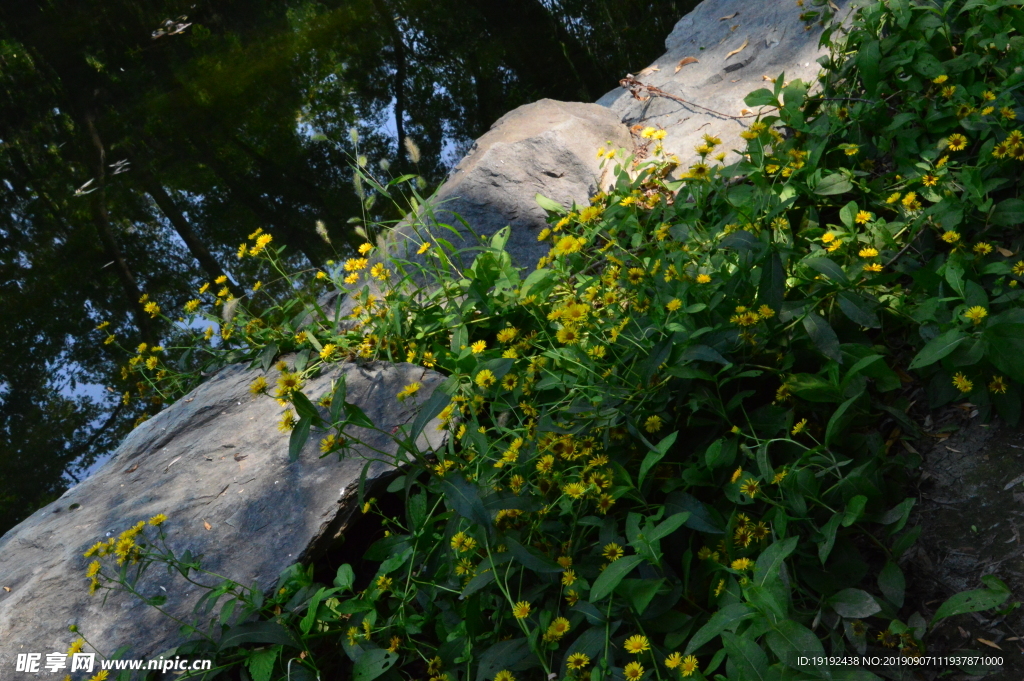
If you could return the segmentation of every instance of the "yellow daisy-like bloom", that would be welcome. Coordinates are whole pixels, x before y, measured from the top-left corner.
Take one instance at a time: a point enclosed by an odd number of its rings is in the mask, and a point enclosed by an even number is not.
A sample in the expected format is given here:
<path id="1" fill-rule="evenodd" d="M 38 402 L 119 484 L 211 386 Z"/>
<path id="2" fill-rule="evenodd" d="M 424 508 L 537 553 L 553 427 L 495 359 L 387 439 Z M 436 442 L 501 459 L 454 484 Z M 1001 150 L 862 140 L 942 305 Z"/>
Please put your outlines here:
<path id="1" fill-rule="evenodd" d="M 154 318 L 160 313 L 161 308 L 156 303 L 151 301 L 147 303 L 144 307 L 145 312 L 149 314 Z"/>
<path id="2" fill-rule="evenodd" d="M 300 390 L 302 386 L 302 382 L 298 373 L 282 372 L 277 381 L 279 394 L 283 396 L 284 395 Z"/>
<path id="3" fill-rule="evenodd" d="M 746 479 L 740 487 L 740 492 L 752 498 L 753 498 L 760 492 L 760 485 L 759 481 L 752 479 Z"/>
<path id="4" fill-rule="evenodd" d="M 773 478 L 772 483 L 776 485 L 782 482 L 785 478 L 788 472 L 789 471 L 783 470 L 783 471 L 776 473 Z"/>
<path id="5" fill-rule="evenodd" d="M 646 636 L 640 635 L 634 635 L 627 638 L 624 644 L 624 649 L 628 652 L 635 655 L 650 650 L 650 643 Z"/>
<path id="6" fill-rule="evenodd" d="M 693 655 L 689 655 L 684 659 L 681 669 L 681 675 L 685 677 L 693 675 L 697 670 L 699 665 L 697 658 Z"/>
<path id="7" fill-rule="evenodd" d="M 1024 276 L 1024 260 L 1016 262 L 1012 269 L 1013 274 L 1017 276 Z"/>
<path id="8" fill-rule="evenodd" d="M 1003 107 L 1000 109 L 1000 113 L 1003 118 L 1007 120 L 1012 120 L 1016 119 L 1016 112 L 1009 107 Z"/>
<path id="9" fill-rule="evenodd" d="M 712 280 L 710 276 L 706 274 L 699 274 L 696 278 L 696 282 L 699 284 L 706 284 L 711 282 Z"/>
<path id="10" fill-rule="evenodd" d="M 92 578 L 98 574 L 101 568 L 101 564 L 99 560 L 93 560 L 89 565 L 86 571 L 86 578 Z"/>
<path id="11" fill-rule="evenodd" d="M 750 569 L 754 566 L 754 561 L 748 558 L 740 558 L 733 561 L 730 566 L 733 570 L 742 571 Z"/>
<path id="12" fill-rule="evenodd" d="M 419 247 L 416 254 L 420 255 L 424 254 L 431 246 L 431 242 L 423 242 Z"/>
<path id="13" fill-rule="evenodd" d="M 641 137 L 645 139 L 651 139 L 657 130 L 653 127 L 647 126 L 649 127 L 644 128 L 641 133 Z"/>
<path id="14" fill-rule="evenodd" d="M 402 390 L 398 392 L 396 396 L 399 401 L 404 401 L 418 392 L 422 386 L 420 382 L 413 382 L 413 383 L 406 385 Z"/>
<path id="15" fill-rule="evenodd" d="M 1001 376 L 993 376 L 992 380 L 988 385 L 989 391 L 995 394 L 1005 394 L 1009 388 L 1005 378 Z"/>
<path id="16" fill-rule="evenodd" d="M 555 255 L 566 255 L 578 252 L 582 249 L 582 246 L 586 243 L 584 239 L 569 235 L 567 235 L 560 238 L 554 247 L 553 251 Z"/>
<path id="17" fill-rule="evenodd" d="M 972 321 L 975 325 L 979 325 L 988 314 L 987 309 L 982 306 L 973 306 L 964 312 L 964 317 Z"/>
<path id="18" fill-rule="evenodd" d="M 167 520 L 167 516 L 163 513 L 152 516 L 148 521 L 149 526 L 158 526 L 162 524 Z"/>
<path id="19" fill-rule="evenodd" d="M 82 652 L 84 649 L 85 642 L 83 638 L 78 638 L 71 644 L 66 654 L 69 656 Z"/>
<path id="20" fill-rule="evenodd" d="M 844 153 L 848 156 L 854 156 L 858 154 L 859 150 L 859 145 L 853 144 L 848 144 L 844 149 Z"/>
<path id="21" fill-rule="evenodd" d="M 198 299 L 194 299 L 187 302 L 184 307 L 184 311 L 188 314 L 192 314 L 198 309 L 200 305 L 200 301 Z"/>
<path id="22" fill-rule="evenodd" d="M 877 257 L 879 254 L 878 250 L 872 247 L 866 247 L 859 251 L 858 256 L 864 258 L 868 258 Z"/>
<path id="23" fill-rule="evenodd" d="M 952 85 L 947 85 L 942 88 L 941 93 L 942 96 L 948 99 L 952 98 L 955 94 L 958 86 Z"/>
<path id="24" fill-rule="evenodd" d="M 483 352 L 486 348 L 486 341 L 481 340 L 471 344 L 471 351 L 475 354 L 479 354 Z"/>
<path id="25" fill-rule="evenodd" d="M 576 576 L 574 571 L 570 569 L 563 571 L 561 581 L 564 586 L 571 586 L 576 580 Z"/>
<path id="26" fill-rule="evenodd" d="M 768 319 L 774 316 L 775 312 L 772 308 L 767 305 L 761 305 L 758 309 L 757 314 L 763 319 Z"/>
<path id="27" fill-rule="evenodd" d="M 573 499 L 580 499 L 586 492 L 586 486 L 578 482 L 574 482 L 566 485 L 561 489 L 565 494 Z"/>
<path id="28" fill-rule="evenodd" d="M 552 621 L 548 628 L 547 633 L 550 638 L 555 639 L 559 639 L 570 631 L 570 624 L 567 618 L 559 617 Z"/>
<path id="29" fill-rule="evenodd" d="M 736 469 L 731 477 L 731 483 L 735 483 L 742 476 L 743 472 L 742 466 Z"/>
<path id="30" fill-rule="evenodd" d="M 663 425 L 663 421 L 661 417 L 657 415 L 651 415 L 646 420 L 644 424 L 644 429 L 650 433 L 654 433 L 660 430 Z"/>
<path id="31" fill-rule="evenodd" d="M 922 178 L 922 182 L 925 186 L 930 187 L 935 186 L 938 182 L 938 177 L 930 173 L 926 173 Z"/>
<path id="32" fill-rule="evenodd" d="M 992 252 L 993 248 L 990 244 L 983 242 L 979 242 L 974 246 L 972 250 L 977 254 L 982 256 L 987 255 Z"/>
<path id="33" fill-rule="evenodd" d="M 678 310 L 682 307 L 682 303 L 679 299 L 675 298 L 666 304 L 666 308 L 669 312 L 673 312 Z"/>
<path id="34" fill-rule="evenodd" d="M 289 432 L 294 428 L 296 421 L 294 413 L 289 410 L 289 411 L 284 412 L 278 424 L 278 430 L 282 432 Z"/>
<path id="35" fill-rule="evenodd" d="M 941 84 L 945 83 L 948 79 L 947 75 L 943 74 L 938 76 L 931 81 L 936 84 Z"/>
<path id="36" fill-rule="evenodd" d="M 967 142 L 967 137 L 959 133 L 954 133 L 947 138 L 947 148 L 953 151 L 959 151 L 965 149 Z"/>
<path id="37" fill-rule="evenodd" d="M 564 327 L 556 332 L 556 337 L 559 342 L 565 345 L 574 345 L 578 343 L 580 339 L 580 335 L 578 331 L 571 327 Z"/>
<path id="38" fill-rule="evenodd" d="M 624 556 L 624 551 L 622 547 L 616 543 L 609 543 L 603 547 L 602 556 L 610 562 L 614 562 Z"/>
<path id="39" fill-rule="evenodd" d="M 478 373 L 474 380 L 479 387 L 485 389 L 493 386 L 496 381 L 496 378 L 492 371 L 488 369 L 484 369 Z"/>
<path id="40" fill-rule="evenodd" d="M 855 222 L 859 224 L 865 224 L 871 220 L 873 216 L 870 212 L 861 210 L 857 213 L 855 217 Z"/>
<path id="41" fill-rule="evenodd" d="M 795 436 L 802 432 L 805 428 L 807 424 L 807 419 L 803 417 L 799 422 L 795 424 L 791 431 L 791 435 Z"/>
<path id="42" fill-rule="evenodd" d="M 821 236 L 821 240 L 824 244 L 828 244 L 832 242 L 836 239 L 836 235 L 832 232 L 828 232 Z"/>
<path id="43" fill-rule="evenodd" d="M 594 221 L 602 215 L 604 210 L 602 206 L 590 206 L 580 211 L 579 220 L 584 223 Z"/>
<path id="44" fill-rule="evenodd" d="M 358 248 L 358 252 L 362 255 L 366 255 L 373 250 L 374 246 L 369 242 L 361 244 Z"/>
<path id="45" fill-rule="evenodd" d="M 513 327 L 508 327 L 498 332 L 497 336 L 497 340 L 502 343 L 510 343 L 518 336 L 518 330 Z"/>
<path id="46" fill-rule="evenodd" d="M 962 373 L 957 372 L 953 378 L 953 385 L 962 393 L 970 393 L 973 389 L 973 383 Z"/>
<path id="47" fill-rule="evenodd" d="M 218 277 L 214 280 L 214 284 L 221 285 L 227 282 L 227 277 L 226 275 L 222 275 Z"/>
<path id="48" fill-rule="evenodd" d="M 501 670 L 494 676 L 494 681 L 515 681 L 515 677 L 510 671 L 506 670 Z"/>
<path id="49" fill-rule="evenodd" d="M 886 204 L 893 204 L 900 200 L 902 194 L 899 192 L 893 192 L 890 196 L 886 198 Z"/>
<path id="50" fill-rule="evenodd" d="M 863 271 L 870 273 L 878 273 L 883 270 L 883 266 L 879 263 L 871 263 L 863 266 Z"/>
<path id="51" fill-rule="evenodd" d="M 370 275 L 381 281 L 385 281 L 390 278 L 391 272 L 383 264 L 379 263 L 371 268 Z"/>
<path id="52" fill-rule="evenodd" d="M 681 654 L 677 652 L 673 652 L 665 659 L 664 664 L 668 669 L 674 669 L 678 667 L 683 663 L 683 659 Z"/>
<path id="53" fill-rule="evenodd" d="M 637 681 L 644 675 L 644 667 L 638 662 L 634 661 L 627 664 L 624 669 L 624 676 L 629 681 Z"/>
<path id="54" fill-rule="evenodd" d="M 725 579 L 720 579 L 714 591 L 715 598 L 718 597 L 724 589 L 725 583 Z"/>
<path id="55" fill-rule="evenodd" d="M 526 601 L 518 601 L 513 608 L 513 614 L 516 619 L 524 619 L 531 613 L 531 604 Z"/>
<path id="56" fill-rule="evenodd" d="M 584 668 L 590 663 L 590 659 L 585 653 L 571 653 L 567 659 L 567 668 L 574 670 L 578 670 Z"/>
<path id="57" fill-rule="evenodd" d="M 945 243 L 953 244 L 959 241 L 961 235 L 955 231 L 947 231 L 940 237 Z"/>
<path id="58" fill-rule="evenodd" d="M 261 376 L 258 377 L 250 384 L 249 389 L 250 393 L 256 395 L 265 392 L 267 388 L 267 382 L 265 377 Z"/>

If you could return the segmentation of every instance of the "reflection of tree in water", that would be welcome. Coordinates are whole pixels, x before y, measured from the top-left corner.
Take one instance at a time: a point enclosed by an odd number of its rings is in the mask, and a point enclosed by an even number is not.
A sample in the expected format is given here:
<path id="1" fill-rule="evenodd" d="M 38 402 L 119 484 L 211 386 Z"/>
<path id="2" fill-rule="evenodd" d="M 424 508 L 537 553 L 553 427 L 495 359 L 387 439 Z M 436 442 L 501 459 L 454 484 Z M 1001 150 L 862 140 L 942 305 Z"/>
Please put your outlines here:
<path id="1" fill-rule="evenodd" d="M 257 227 L 266 229 L 295 256 L 316 265 L 349 249 L 355 238 L 351 218 L 365 218 L 350 164 L 361 154 L 376 174 L 416 173 L 435 184 L 462 150 L 506 111 L 541 97 L 594 101 L 626 73 L 661 54 L 664 36 L 696 1 L 592 0 L 216 0 L 199 3 L 168 0 L 27 0 L 0 6 L 0 272 L 0 532 L 63 490 L 62 471 L 75 462 L 84 466 L 111 449 L 150 404 L 121 404 L 122 393 L 133 388 L 119 374 L 123 356 L 102 341 L 113 332 L 127 348 L 164 339 L 169 330 L 145 313 L 139 299 L 146 292 L 166 310 L 178 310 L 201 283 L 227 273 L 235 296 L 254 276 L 233 252 Z M 374 205 L 371 219 L 395 219 L 383 201 Z M 416 164 L 400 140 L 414 138 L 422 155 Z M 328 246 L 313 229 L 321 220 L 334 246 Z M 358 153 L 349 134 L 353 126 L 360 132 Z"/>

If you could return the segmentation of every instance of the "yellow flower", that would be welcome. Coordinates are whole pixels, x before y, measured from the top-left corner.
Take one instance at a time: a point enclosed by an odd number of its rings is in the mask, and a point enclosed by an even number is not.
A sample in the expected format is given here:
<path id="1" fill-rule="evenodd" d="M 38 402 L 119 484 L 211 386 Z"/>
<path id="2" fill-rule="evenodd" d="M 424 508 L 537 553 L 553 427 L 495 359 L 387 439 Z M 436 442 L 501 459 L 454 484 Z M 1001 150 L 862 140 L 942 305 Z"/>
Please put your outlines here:
<path id="1" fill-rule="evenodd" d="M 621 546 L 616 543 L 609 543 L 603 547 L 602 556 L 611 562 L 614 562 L 624 556 L 624 551 Z"/>
<path id="2" fill-rule="evenodd" d="M 590 659 L 586 654 L 577 652 L 569 655 L 567 659 L 567 668 L 574 670 L 578 670 L 584 668 L 590 663 Z"/>
<path id="3" fill-rule="evenodd" d="M 627 638 L 624 644 L 624 649 L 628 652 L 635 655 L 650 650 L 650 645 L 646 636 L 640 635 L 634 635 Z"/>
<path id="4" fill-rule="evenodd" d="M 569 620 L 563 617 L 558 617 L 552 621 L 547 630 L 547 635 L 551 640 L 555 640 L 559 639 L 569 632 L 570 626 Z"/>
<path id="5" fill-rule="evenodd" d="M 953 85 L 947 85 L 942 88 L 941 92 L 942 96 L 948 99 L 952 98 L 956 92 L 957 86 Z"/>
<path id="6" fill-rule="evenodd" d="M 679 299 L 675 298 L 666 304 L 666 308 L 669 312 L 673 312 L 678 310 L 682 307 L 682 303 Z"/>
<path id="7" fill-rule="evenodd" d="M 644 429 L 650 433 L 654 433 L 658 431 L 662 428 L 663 422 L 662 418 L 657 415 L 651 415 L 646 420 L 644 424 Z"/>
<path id="8" fill-rule="evenodd" d="M 938 177 L 930 173 L 926 173 L 922 178 L 922 182 L 925 186 L 930 187 L 935 186 L 938 182 Z"/>
<path id="9" fill-rule="evenodd" d="M 1016 112 L 1009 107 L 1003 107 L 1000 109 L 1000 113 L 1003 118 L 1007 120 L 1012 120 L 1016 119 Z"/>
<path id="10" fill-rule="evenodd" d="M 705 274 L 699 274 L 696 278 L 696 282 L 699 284 L 705 284 L 710 283 L 712 279 L 709 275 Z"/>
<path id="11" fill-rule="evenodd" d="M 295 416 L 292 411 L 289 410 L 284 412 L 278 425 L 278 430 L 282 432 L 290 432 L 294 427 L 296 423 Z"/>
<path id="12" fill-rule="evenodd" d="M 886 200 L 886 204 L 891 204 L 895 203 L 900 200 L 902 194 L 898 192 L 893 192 Z"/>
<path id="13" fill-rule="evenodd" d="M 757 495 L 760 490 L 760 483 L 753 479 L 747 479 L 741 484 L 740 489 L 741 493 L 753 498 Z"/>
<path id="14" fill-rule="evenodd" d="M 848 156 L 852 156 L 856 155 L 859 151 L 859 145 L 853 144 L 847 144 L 844 149 L 844 153 Z"/>
<path id="15" fill-rule="evenodd" d="M 431 242 L 423 242 L 418 249 L 417 252 L 418 255 L 421 255 L 427 251 L 431 246 Z"/>
<path id="16" fill-rule="evenodd" d="M 943 74 L 938 76 L 931 81 L 936 84 L 941 84 L 945 83 L 948 79 L 947 75 Z"/>
<path id="17" fill-rule="evenodd" d="M 731 567 L 733 570 L 742 571 L 750 569 L 754 566 L 754 562 L 748 558 L 740 558 L 735 560 L 731 563 Z"/>
<path id="18" fill-rule="evenodd" d="M 78 638 L 71 644 L 66 654 L 69 656 L 82 652 L 84 649 L 85 642 L 83 638 Z"/>
<path id="19" fill-rule="evenodd" d="M 576 580 L 576 576 L 574 571 L 570 569 L 563 571 L 561 582 L 565 586 L 571 586 Z"/>
<path id="20" fill-rule="evenodd" d="M 763 319 L 768 319 L 774 316 L 775 312 L 772 308 L 767 305 L 761 305 L 758 309 L 757 314 Z"/>
<path id="21" fill-rule="evenodd" d="M 531 608 L 531 604 L 526 601 L 518 601 L 513 608 L 513 614 L 516 619 L 525 619 L 530 614 Z"/>
<path id="22" fill-rule="evenodd" d="M 977 254 L 982 256 L 987 255 L 992 252 L 993 248 L 990 244 L 983 242 L 979 242 L 974 246 L 972 250 Z"/>
<path id="23" fill-rule="evenodd" d="M 808 419 L 804 418 L 794 425 L 791 431 L 792 436 L 796 436 L 804 430 L 807 424 L 807 420 Z"/>
<path id="24" fill-rule="evenodd" d="M 656 131 L 656 129 L 652 127 L 648 126 L 649 127 L 644 128 L 641 134 L 641 138 L 648 139 L 652 138 Z"/>
<path id="25" fill-rule="evenodd" d="M 559 342 L 565 345 L 574 345 L 579 342 L 580 336 L 579 332 L 575 329 L 571 327 L 564 327 L 556 332 L 556 337 Z"/>
<path id="26" fill-rule="evenodd" d="M 390 278 L 391 272 L 383 264 L 379 263 L 371 267 L 371 275 L 381 281 L 384 281 Z"/>
<path id="27" fill-rule="evenodd" d="M 947 139 L 947 148 L 953 151 L 959 151 L 965 149 L 967 142 L 967 137 L 959 133 L 953 133 Z"/>
<path id="28" fill-rule="evenodd" d="M 699 665 L 697 658 L 693 655 L 688 655 L 683 662 L 681 670 L 681 675 L 685 677 L 693 675 L 695 671 L 697 671 Z"/>
<path id="29" fill-rule="evenodd" d="M 367 255 L 375 247 L 370 243 L 362 243 L 358 248 L 358 252 L 362 255 Z"/>
<path id="30" fill-rule="evenodd" d="M 422 386 L 420 382 L 413 382 L 413 383 L 406 385 L 396 396 L 399 401 L 403 401 L 409 397 L 410 397 L 418 392 Z"/>
<path id="31" fill-rule="evenodd" d="M 720 579 L 715 589 L 714 594 L 717 598 L 723 590 L 725 585 L 725 579 Z"/>
<path id="32" fill-rule="evenodd" d="M 151 301 L 147 303 L 144 307 L 144 311 L 148 313 L 151 317 L 155 318 L 160 312 L 160 307 L 156 303 Z"/>
<path id="33" fill-rule="evenodd" d="M 482 340 L 475 342 L 471 345 L 471 349 L 472 353 L 477 354 L 482 353 L 486 348 L 486 341 Z"/>
<path id="34" fill-rule="evenodd" d="M 491 387 L 496 382 L 496 378 L 492 371 L 487 369 L 484 369 L 479 372 L 474 380 L 479 387 L 485 389 Z"/>
<path id="35" fill-rule="evenodd" d="M 992 380 L 988 385 L 989 391 L 996 394 L 1004 394 L 1007 392 L 1008 386 L 1005 378 L 1001 376 L 993 376 Z"/>
<path id="36" fill-rule="evenodd" d="M 149 519 L 148 524 L 151 526 L 158 526 L 162 524 L 167 520 L 167 516 L 161 513 L 153 516 Z"/>
<path id="37" fill-rule="evenodd" d="M 953 385 L 962 393 L 970 393 L 973 389 L 973 383 L 962 373 L 957 372 L 953 378 Z"/>
<path id="38" fill-rule="evenodd" d="M 255 395 L 264 392 L 267 388 L 267 382 L 264 376 L 259 376 L 250 384 L 249 389 L 250 393 Z"/>
<path id="39" fill-rule="evenodd" d="M 945 242 L 951 244 L 958 242 L 960 238 L 960 234 L 955 231 L 946 231 L 940 238 Z"/>
<path id="40" fill-rule="evenodd" d="M 639 662 L 635 661 L 625 664 L 624 673 L 625 678 L 629 681 L 637 681 L 644 675 L 644 668 Z"/>
<path id="41" fill-rule="evenodd" d="M 194 299 L 187 302 L 184 307 L 184 311 L 188 314 L 192 314 L 198 309 L 200 305 L 200 301 L 198 299 Z"/>
<path id="42" fill-rule="evenodd" d="M 883 266 L 879 263 L 871 263 L 863 266 L 863 271 L 871 273 L 877 273 L 883 271 Z"/>
<path id="43" fill-rule="evenodd" d="M 673 652 L 665 659 L 664 664 L 668 669 L 674 669 L 678 667 L 683 661 L 681 654 L 677 652 Z"/>
<path id="44" fill-rule="evenodd" d="M 855 222 L 859 224 L 865 224 L 872 219 L 872 215 L 870 212 L 861 210 L 857 213 L 855 217 Z"/>
<path id="45" fill-rule="evenodd" d="M 573 499 L 580 499 L 586 492 L 586 486 L 578 482 L 574 482 L 566 485 L 561 489 L 565 494 Z"/>
<path id="46" fill-rule="evenodd" d="M 514 327 L 507 327 L 498 332 L 497 336 L 497 340 L 502 343 L 510 343 L 518 336 L 518 330 Z"/>
<path id="47" fill-rule="evenodd" d="M 93 560 L 89 565 L 86 571 L 86 578 L 92 578 L 98 574 L 101 568 L 101 564 L 99 560 Z"/>
<path id="48" fill-rule="evenodd" d="M 743 473 L 743 469 L 739 466 L 734 472 L 731 478 L 731 483 L 735 483 L 741 477 Z"/>
<path id="49" fill-rule="evenodd" d="M 979 306 L 973 306 L 964 312 L 964 317 L 972 321 L 975 325 L 979 325 L 988 314 L 986 308 Z"/>

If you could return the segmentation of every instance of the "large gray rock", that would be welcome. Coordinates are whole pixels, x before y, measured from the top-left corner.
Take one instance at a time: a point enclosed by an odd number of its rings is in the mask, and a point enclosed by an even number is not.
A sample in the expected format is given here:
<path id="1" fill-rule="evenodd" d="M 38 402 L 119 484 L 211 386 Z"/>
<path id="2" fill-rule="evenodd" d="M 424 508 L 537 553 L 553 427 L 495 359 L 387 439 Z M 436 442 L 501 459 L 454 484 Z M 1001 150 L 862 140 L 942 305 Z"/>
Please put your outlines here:
<path id="1" fill-rule="evenodd" d="M 783 2 L 751 2 L 747 0 L 705 0 L 680 20 L 666 40 L 666 54 L 635 76 L 637 80 L 685 100 L 690 104 L 659 96 L 640 101 L 623 88 L 616 88 L 597 101 L 616 112 L 626 124 L 660 127 L 669 131 L 664 144 L 667 153 L 676 153 L 686 167 L 699 160 L 694 150 L 706 132 L 723 139 L 722 150 L 744 149 L 746 142 L 738 136 L 755 118 L 729 118 L 743 115 L 745 96 L 754 90 L 774 86 L 764 78 L 778 78 L 784 71 L 786 82 L 798 79 L 814 84 L 821 67 L 816 60 L 826 52 L 818 47 L 821 27 L 806 30 L 799 16 L 804 11 L 791 0 Z M 853 4 L 845 0 L 839 0 L 840 16 L 845 16 Z M 689 56 L 699 61 L 676 68 Z M 736 160 L 735 154 L 729 153 L 726 162 Z"/>
<path id="2" fill-rule="evenodd" d="M 204 555 L 203 567 L 249 586 L 255 581 L 271 589 L 282 569 L 312 555 L 346 529 L 355 509 L 359 477 L 369 451 L 358 446 L 340 462 L 336 454 L 321 458 L 315 433 L 295 463 L 288 460 L 288 434 L 277 430 L 282 410 L 270 397 L 250 395 L 249 385 L 261 372 L 234 365 L 219 372 L 194 391 L 134 430 L 102 469 L 0 538 L 0 585 L 11 590 L 0 590 L 0 679 L 13 678 L 16 654 L 64 652 L 75 637 L 67 628 L 74 623 L 101 653 L 108 654 L 127 644 L 132 657 L 155 655 L 181 642 L 176 624 L 134 598 L 115 594 L 103 604 L 101 595 L 88 596 L 84 552 L 94 543 L 116 535 L 141 520 L 164 512 L 170 545 L 179 556 L 185 550 Z M 314 401 L 331 389 L 331 379 L 346 376 L 349 402 L 359 405 L 378 427 L 388 433 L 409 422 L 444 377 L 416 365 L 378 363 L 364 365 L 342 364 L 307 382 L 303 392 Z M 149 597 L 167 592 L 167 610 L 187 620 L 201 591 L 156 565 L 144 578 L 142 592 Z M 393 454 L 397 449 L 390 438 L 374 431 L 354 428 L 353 432 L 376 448 Z M 444 437 L 429 423 L 417 443 L 423 451 L 440 446 Z M 373 462 L 366 476 L 371 483 L 395 469 L 386 462 Z M 412 381 L 423 384 L 418 394 L 400 404 L 395 394 Z M 267 378 L 273 387 L 276 370 Z"/>
<path id="3" fill-rule="evenodd" d="M 502 117 L 476 142 L 467 155 L 455 168 L 428 208 L 421 216 L 422 223 L 431 211 L 435 220 L 457 227 L 464 237 L 453 240 L 458 248 L 477 244 L 453 215 L 458 214 L 479 234 L 489 236 L 505 226 L 512 228 L 506 248 L 517 266 L 532 268 L 549 247 L 537 241 L 537 233 L 546 226 L 544 210 L 537 205 L 535 197 L 538 192 L 565 205 L 576 203 L 589 206 L 589 198 L 611 182 L 610 167 L 602 170 L 595 151 L 602 146 L 629 147 L 631 143 L 627 128 L 622 125 L 617 114 L 597 104 L 569 103 L 545 99 L 518 108 Z M 393 230 L 389 237 L 391 252 L 407 257 L 429 236 L 414 224 L 404 224 Z M 433 234 L 452 241 L 453 235 L 446 230 L 430 227 Z M 472 261 L 472 255 L 461 259 L 466 264 Z"/>

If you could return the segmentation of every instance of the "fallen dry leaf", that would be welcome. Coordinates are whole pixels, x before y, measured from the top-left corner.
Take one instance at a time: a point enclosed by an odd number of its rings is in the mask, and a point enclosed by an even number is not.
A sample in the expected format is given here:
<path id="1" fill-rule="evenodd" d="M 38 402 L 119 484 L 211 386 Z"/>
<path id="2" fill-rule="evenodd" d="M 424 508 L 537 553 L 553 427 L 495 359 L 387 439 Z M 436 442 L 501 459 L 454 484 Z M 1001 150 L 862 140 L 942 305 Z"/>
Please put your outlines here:
<path id="1" fill-rule="evenodd" d="M 733 32 L 740 26 L 738 24 L 730 27 L 730 31 Z"/>
<path id="2" fill-rule="evenodd" d="M 840 12 L 840 8 L 832 1 L 834 0 L 828 0 L 828 4 L 831 9 L 836 12 Z"/>
<path id="3" fill-rule="evenodd" d="M 739 12 L 737 11 L 730 15 L 725 16 L 720 18 L 719 21 L 723 21 L 731 19 L 737 16 L 738 16 Z"/>
<path id="4" fill-rule="evenodd" d="M 740 115 L 749 115 L 754 113 L 750 110 L 746 108 L 742 108 L 740 113 L 742 114 Z"/>
<path id="5" fill-rule="evenodd" d="M 206 521 L 204 519 L 203 523 L 206 530 L 209 531 L 212 529 L 212 525 Z"/>
<path id="6" fill-rule="evenodd" d="M 643 76 L 648 75 L 652 73 L 660 71 L 659 67 L 656 64 L 651 66 L 647 67 L 638 72 L 637 76 Z"/>
<path id="7" fill-rule="evenodd" d="M 11 588 L 7 586 L 4 586 L 3 589 L 7 592 L 11 592 Z"/>
<path id="8" fill-rule="evenodd" d="M 1001 247 L 997 247 L 996 249 L 999 253 L 1005 257 L 1011 257 L 1015 254 L 1013 252 Z"/>
<path id="9" fill-rule="evenodd" d="M 962 627 L 958 626 L 958 629 L 961 636 L 965 638 L 969 638 L 970 636 L 969 632 L 967 631 Z"/>
<path id="10" fill-rule="evenodd" d="M 680 60 L 676 66 L 674 72 L 678 73 L 683 67 L 693 63 L 699 63 L 699 60 L 691 56 L 689 56 Z"/>
<path id="11" fill-rule="evenodd" d="M 137 462 L 136 464 L 135 464 L 125 471 L 125 473 L 131 473 L 138 469 L 139 465 Z"/>
<path id="12" fill-rule="evenodd" d="M 993 642 L 982 638 L 976 638 L 977 641 L 983 644 L 996 649 L 1001 650 L 1003 649 L 1000 646 Z"/>
<path id="13" fill-rule="evenodd" d="M 725 58 L 726 60 L 735 55 L 739 53 L 747 47 L 749 43 L 749 39 L 745 39 L 743 44 L 738 48 L 728 53 Z"/>
<path id="14" fill-rule="evenodd" d="M 244 460 L 249 455 L 235 454 L 233 458 L 234 458 L 235 462 Z"/>

